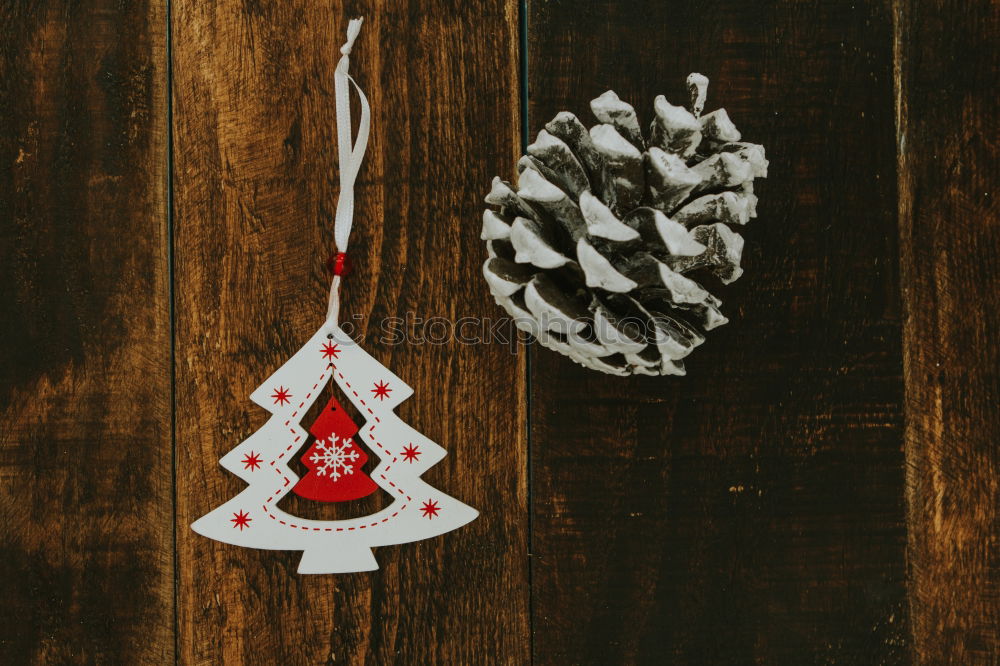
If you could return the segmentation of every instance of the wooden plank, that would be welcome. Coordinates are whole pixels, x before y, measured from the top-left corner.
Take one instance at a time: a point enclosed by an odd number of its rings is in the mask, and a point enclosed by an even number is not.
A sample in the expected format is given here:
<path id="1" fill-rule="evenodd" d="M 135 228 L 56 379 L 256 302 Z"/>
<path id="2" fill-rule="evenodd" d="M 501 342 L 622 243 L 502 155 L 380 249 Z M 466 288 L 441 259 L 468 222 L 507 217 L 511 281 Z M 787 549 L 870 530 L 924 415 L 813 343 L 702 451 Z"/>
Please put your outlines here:
<path id="1" fill-rule="evenodd" d="M 523 663 L 528 659 L 525 403 L 523 364 L 500 346 L 385 344 L 378 340 L 384 316 L 459 317 L 493 313 L 485 288 L 470 288 L 484 255 L 478 236 L 482 202 L 496 163 L 515 160 L 518 144 L 517 3 L 465 2 L 430 8 L 419 2 L 348 3 L 347 9 L 309 2 L 258 3 L 175 0 L 173 5 L 176 210 L 179 642 L 182 661 L 194 663 L 477 663 L 487 655 L 498 662 Z M 322 324 L 329 277 L 322 266 L 333 245 L 333 214 L 337 192 L 333 72 L 348 17 L 360 14 L 366 21 L 352 57 L 352 72 L 373 104 L 373 130 L 359 183 L 351 250 L 357 268 L 348 281 L 342 319 L 361 314 L 366 347 L 417 391 L 398 411 L 404 419 L 450 452 L 424 479 L 482 511 L 483 517 L 456 532 L 423 543 L 376 549 L 381 570 L 357 575 L 298 576 L 299 553 L 259 551 L 218 544 L 190 532 L 188 523 L 241 491 L 243 482 L 218 467 L 217 459 L 264 423 L 266 415 L 246 397 Z"/>
<path id="2" fill-rule="evenodd" d="M 125 3 L 108 0 L 80 3 L 54 0 L 38 2 L 6 2 L 0 10 L 0 162 L 0 400 L 0 580 L 4 580 L 0 619 L 0 662 L 6 664 L 103 663 L 167 663 L 174 655 L 170 393 L 170 336 L 166 175 L 166 10 L 162 0 Z"/>
<path id="3" fill-rule="evenodd" d="M 588 101 L 609 88 L 636 105 L 643 123 L 650 122 L 652 98 L 662 92 L 677 103 L 687 98 L 683 79 L 693 70 L 710 77 L 708 110 L 723 105 L 747 138 L 767 146 L 771 175 L 759 185 L 760 217 L 746 230 L 745 276 L 720 294 L 732 319 L 690 357 L 687 378 L 608 378 L 539 348 L 531 363 L 534 654 L 538 663 L 895 663 L 907 656 L 901 344 L 898 295 L 891 9 L 886 2 L 855 4 L 834 1 L 685 3 L 656 1 L 591 5 L 557 0 L 528 4 L 531 133 L 563 108 L 589 119 Z"/>
<path id="4" fill-rule="evenodd" d="M 995 42 L 1000 26 L 1000 8 L 996 3 L 900 2 L 896 2 L 899 110 L 899 174 L 902 272 L 905 312 L 906 442 L 912 620 L 916 655 L 920 663 L 995 664 L 1000 654 L 1000 561 L 997 549 L 1000 508 L 1000 349 L 997 342 L 1000 331 L 1000 221 L 995 200 L 1000 182 L 996 85 L 1000 65 Z"/>

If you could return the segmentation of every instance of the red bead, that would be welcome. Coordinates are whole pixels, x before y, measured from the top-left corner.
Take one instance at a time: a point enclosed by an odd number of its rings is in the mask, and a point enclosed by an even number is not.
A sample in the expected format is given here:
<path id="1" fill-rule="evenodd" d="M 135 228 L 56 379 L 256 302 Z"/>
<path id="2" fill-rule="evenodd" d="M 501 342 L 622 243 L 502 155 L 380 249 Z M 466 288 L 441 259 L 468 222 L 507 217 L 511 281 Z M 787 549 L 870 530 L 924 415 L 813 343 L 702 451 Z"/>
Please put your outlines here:
<path id="1" fill-rule="evenodd" d="M 345 253 L 337 253 L 330 256 L 326 263 L 327 269 L 333 274 L 339 276 L 345 276 L 351 273 L 353 268 L 353 264 L 349 258 Z"/>

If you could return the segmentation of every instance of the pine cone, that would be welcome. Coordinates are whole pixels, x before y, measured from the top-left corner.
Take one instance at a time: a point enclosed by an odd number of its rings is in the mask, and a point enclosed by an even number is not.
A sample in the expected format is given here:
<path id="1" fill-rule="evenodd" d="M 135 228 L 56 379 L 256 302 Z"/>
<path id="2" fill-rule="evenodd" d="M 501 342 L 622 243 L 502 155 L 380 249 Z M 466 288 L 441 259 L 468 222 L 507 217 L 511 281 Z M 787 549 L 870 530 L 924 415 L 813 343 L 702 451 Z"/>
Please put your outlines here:
<path id="1" fill-rule="evenodd" d="M 725 285 L 739 278 L 743 239 L 727 225 L 743 225 L 756 216 L 753 178 L 766 177 L 767 163 L 762 146 L 744 142 L 723 108 L 702 116 L 708 80 L 698 73 L 686 79 L 692 95 L 690 110 L 669 104 L 661 94 L 654 101 L 655 117 L 647 137 L 643 136 L 634 108 L 610 90 L 591 102 L 591 110 L 600 123 L 588 131 L 572 113 L 562 112 L 546 125 L 518 163 L 518 190 L 496 177 L 486 202 L 500 209 L 484 211 L 482 233 L 490 256 L 482 268 L 492 294 L 522 330 L 532 333 L 543 345 L 560 352 L 587 367 L 611 374 L 684 375 L 683 358 L 705 340 L 703 332 L 728 322 L 719 309 L 722 302 L 689 276 L 712 273 Z"/>

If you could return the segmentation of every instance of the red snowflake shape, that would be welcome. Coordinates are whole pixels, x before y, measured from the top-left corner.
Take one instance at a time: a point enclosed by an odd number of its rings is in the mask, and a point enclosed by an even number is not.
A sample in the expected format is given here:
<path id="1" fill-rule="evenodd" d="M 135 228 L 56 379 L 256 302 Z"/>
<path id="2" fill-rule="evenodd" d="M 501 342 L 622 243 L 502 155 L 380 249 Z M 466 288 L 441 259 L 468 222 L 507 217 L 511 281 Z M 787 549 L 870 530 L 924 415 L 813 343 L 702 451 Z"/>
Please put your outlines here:
<path id="1" fill-rule="evenodd" d="M 291 395 L 288 389 L 284 388 L 283 386 L 279 386 L 271 396 L 274 400 L 274 404 L 279 405 L 283 405 L 290 402 Z"/>
<path id="2" fill-rule="evenodd" d="M 252 520 L 246 512 L 241 510 L 237 513 L 234 513 L 234 518 L 229 521 L 234 523 L 234 528 L 238 527 L 242 533 L 243 528 L 249 527 L 249 522 Z"/>
<path id="3" fill-rule="evenodd" d="M 441 510 L 436 501 L 427 500 L 421 507 L 421 510 L 423 517 L 431 519 L 437 516 L 440 510 Z"/>
<path id="4" fill-rule="evenodd" d="M 373 389 L 371 390 L 375 395 L 381 401 L 388 397 L 389 397 L 389 393 L 394 389 L 388 388 L 387 382 L 376 382 Z"/>
<path id="5" fill-rule="evenodd" d="M 262 461 L 259 454 L 252 451 L 246 455 L 242 461 L 244 465 L 244 469 L 256 470 L 260 465 Z"/>
<path id="6" fill-rule="evenodd" d="M 411 463 L 419 457 L 420 453 L 417 447 L 411 444 L 403 448 L 402 455 L 403 459 L 407 462 Z"/>
<path id="7" fill-rule="evenodd" d="M 329 343 L 325 343 L 322 349 L 322 353 L 325 359 L 330 360 L 339 358 L 339 354 L 340 352 L 338 344 L 331 343 L 327 342 Z"/>

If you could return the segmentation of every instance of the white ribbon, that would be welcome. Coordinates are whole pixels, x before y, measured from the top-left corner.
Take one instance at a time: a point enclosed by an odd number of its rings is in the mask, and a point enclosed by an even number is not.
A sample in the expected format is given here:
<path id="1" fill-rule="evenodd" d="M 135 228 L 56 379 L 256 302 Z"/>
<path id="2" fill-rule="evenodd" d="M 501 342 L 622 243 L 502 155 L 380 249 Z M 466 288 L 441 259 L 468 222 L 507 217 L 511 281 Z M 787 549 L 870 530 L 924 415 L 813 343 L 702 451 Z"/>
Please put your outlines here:
<path id="1" fill-rule="evenodd" d="M 354 185 L 366 151 L 370 127 L 370 106 L 362 90 L 348 73 L 350 52 L 361 28 L 362 18 L 350 20 L 347 30 L 347 40 L 340 50 L 342 55 L 334 74 L 337 126 L 338 155 L 340 178 L 340 190 L 335 217 L 334 237 L 337 253 L 346 253 L 354 212 Z M 328 308 L 327 321 L 334 326 L 338 324 L 340 275 L 334 275 L 331 286 Z M 359 96 L 361 112 L 357 137 L 352 146 L 352 136 L 349 82 L 353 86 Z"/>

